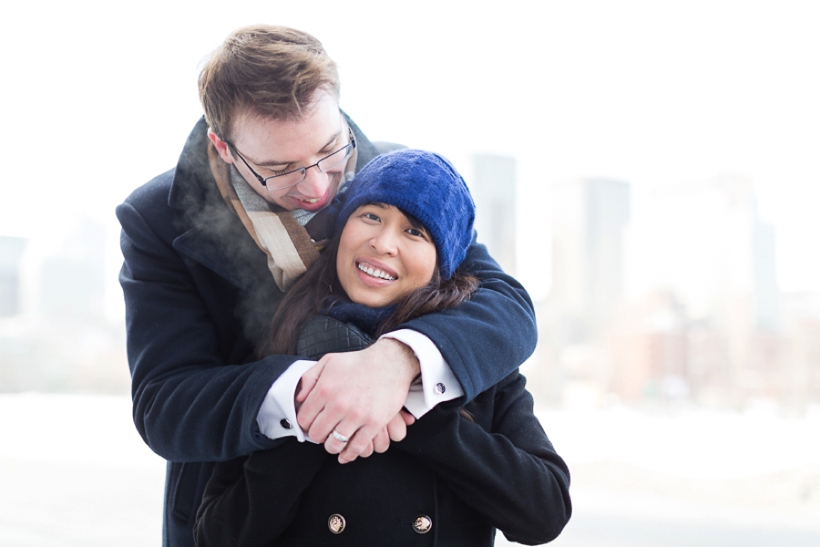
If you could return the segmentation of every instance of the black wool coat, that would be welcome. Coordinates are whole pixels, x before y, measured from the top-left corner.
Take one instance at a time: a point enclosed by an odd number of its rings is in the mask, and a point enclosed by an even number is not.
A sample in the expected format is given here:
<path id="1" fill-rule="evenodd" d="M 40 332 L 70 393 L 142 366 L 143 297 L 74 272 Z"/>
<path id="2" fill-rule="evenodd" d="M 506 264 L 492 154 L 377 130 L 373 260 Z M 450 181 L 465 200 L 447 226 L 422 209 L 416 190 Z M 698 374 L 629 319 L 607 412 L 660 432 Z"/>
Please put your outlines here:
<path id="1" fill-rule="evenodd" d="M 213 464 L 279 445 L 259 432 L 255 419 L 270 385 L 299 357 L 274 355 L 255 361 L 252 353 L 283 297 L 266 266 L 266 257 L 219 195 L 208 160 L 207 126 L 203 118 L 191 133 L 176 167 L 135 190 L 116 210 L 122 228 L 121 247 L 125 260 L 119 277 L 125 295 L 128 362 L 132 377 L 133 417 L 139 433 L 154 452 L 168 460 L 164 510 L 163 545 L 167 547 L 192 547 L 194 518 Z M 529 356 L 537 342 L 533 306 L 525 290 L 512 278 L 503 273 L 481 244 L 472 244 L 464 265 L 483 282 L 472 300 L 455 309 L 411 321 L 405 327 L 424 333 L 438 346 L 470 400 L 505 377 Z M 357 140 L 358 170 L 379 152 L 352 121 L 348 121 Z"/>
<path id="2" fill-rule="evenodd" d="M 320 445 L 290 439 L 282 446 L 218 464 L 206 488 L 194 531 L 197 547 L 379 546 L 493 546 L 496 528 L 510 540 L 526 544 L 543 544 L 557 537 L 570 517 L 569 472 L 563 460 L 558 456 L 533 412 L 532 396 L 525 389 L 525 378 L 516 371 L 465 406 L 473 421 L 462 416 L 456 403 L 441 404 L 408 428 L 406 440 L 392 444 L 387 452 L 342 465 Z"/>

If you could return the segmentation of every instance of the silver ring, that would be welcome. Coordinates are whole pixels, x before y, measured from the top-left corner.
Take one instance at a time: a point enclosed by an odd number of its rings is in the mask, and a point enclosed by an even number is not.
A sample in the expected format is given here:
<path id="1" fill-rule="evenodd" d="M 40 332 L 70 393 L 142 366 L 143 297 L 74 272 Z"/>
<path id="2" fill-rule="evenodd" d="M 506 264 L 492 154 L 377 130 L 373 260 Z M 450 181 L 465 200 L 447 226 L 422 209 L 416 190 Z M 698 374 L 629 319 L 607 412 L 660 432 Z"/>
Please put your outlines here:
<path id="1" fill-rule="evenodd" d="M 340 442 L 344 443 L 348 442 L 349 438 L 339 433 L 335 430 L 332 433 L 333 438 Z"/>

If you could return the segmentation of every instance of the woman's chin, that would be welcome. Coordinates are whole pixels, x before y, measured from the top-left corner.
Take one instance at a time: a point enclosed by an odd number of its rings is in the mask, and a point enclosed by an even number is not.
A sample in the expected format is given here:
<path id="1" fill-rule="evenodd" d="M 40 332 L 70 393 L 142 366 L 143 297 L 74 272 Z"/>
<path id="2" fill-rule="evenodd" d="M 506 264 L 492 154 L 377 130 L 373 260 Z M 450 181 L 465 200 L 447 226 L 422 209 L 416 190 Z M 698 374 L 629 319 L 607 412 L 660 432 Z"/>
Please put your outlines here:
<path id="1" fill-rule="evenodd" d="M 388 306 L 397 301 L 397 299 L 388 297 L 385 295 L 363 294 L 354 294 L 353 296 L 349 295 L 350 300 L 355 303 L 363 305 L 372 308 L 379 308 Z"/>

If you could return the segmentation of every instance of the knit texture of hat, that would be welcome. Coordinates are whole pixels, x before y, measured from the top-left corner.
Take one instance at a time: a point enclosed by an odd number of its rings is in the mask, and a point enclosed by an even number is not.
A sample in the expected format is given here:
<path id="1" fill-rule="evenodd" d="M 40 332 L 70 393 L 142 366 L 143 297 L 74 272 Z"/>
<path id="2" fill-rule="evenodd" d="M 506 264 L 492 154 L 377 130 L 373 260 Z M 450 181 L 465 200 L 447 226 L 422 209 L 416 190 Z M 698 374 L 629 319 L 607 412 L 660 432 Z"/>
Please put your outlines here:
<path id="1" fill-rule="evenodd" d="M 390 152 L 376 157 L 361 170 L 350 183 L 343 209 L 337 218 L 336 231 L 341 230 L 349 217 L 359 206 L 374 202 L 392 205 L 417 218 L 429 232 L 437 249 L 439 268 L 442 279 L 449 279 L 464 259 L 472 240 L 475 211 L 475 204 L 463 178 L 447 160 L 438 154 L 419 150 L 403 149 Z"/>

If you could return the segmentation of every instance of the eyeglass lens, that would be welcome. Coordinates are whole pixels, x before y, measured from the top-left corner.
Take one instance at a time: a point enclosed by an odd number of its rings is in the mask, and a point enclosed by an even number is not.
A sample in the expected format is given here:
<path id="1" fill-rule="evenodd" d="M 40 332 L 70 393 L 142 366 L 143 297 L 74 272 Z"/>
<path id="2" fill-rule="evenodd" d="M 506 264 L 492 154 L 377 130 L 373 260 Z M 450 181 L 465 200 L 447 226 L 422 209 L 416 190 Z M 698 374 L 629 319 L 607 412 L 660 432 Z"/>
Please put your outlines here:
<path id="1" fill-rule="evenodd" d="M 266 188 L 270 191 L 282 189 L 297 185 L 306 177 L 306 172 L 310 167 L 298 169 L 294 171 L 280 175 L 273 176 L 266 179 Z M 315 165 L 321 172 L 325 173 L 337 167 L 350 157 L 354 145 L 350 143 L 318 161 Z"/>

